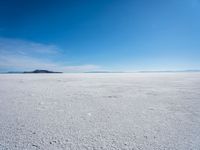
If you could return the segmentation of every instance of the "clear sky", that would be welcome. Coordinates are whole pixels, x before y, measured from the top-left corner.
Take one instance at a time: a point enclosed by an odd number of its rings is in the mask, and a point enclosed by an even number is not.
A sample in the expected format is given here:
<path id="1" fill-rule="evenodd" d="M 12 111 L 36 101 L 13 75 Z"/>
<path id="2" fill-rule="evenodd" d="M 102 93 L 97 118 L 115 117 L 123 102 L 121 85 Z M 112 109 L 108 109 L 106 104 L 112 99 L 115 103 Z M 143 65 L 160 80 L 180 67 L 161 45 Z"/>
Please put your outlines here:
<path id="1" fill-rule="evenodd" d="M 57 70 L 67 72 L 81 72 L 98 70 L 119 71 L 156 70 L 173 70 L 200 69 L 200 0 L 0 0 L 0 71 L 10 71 L 40 69 L 44 69 Z"/>

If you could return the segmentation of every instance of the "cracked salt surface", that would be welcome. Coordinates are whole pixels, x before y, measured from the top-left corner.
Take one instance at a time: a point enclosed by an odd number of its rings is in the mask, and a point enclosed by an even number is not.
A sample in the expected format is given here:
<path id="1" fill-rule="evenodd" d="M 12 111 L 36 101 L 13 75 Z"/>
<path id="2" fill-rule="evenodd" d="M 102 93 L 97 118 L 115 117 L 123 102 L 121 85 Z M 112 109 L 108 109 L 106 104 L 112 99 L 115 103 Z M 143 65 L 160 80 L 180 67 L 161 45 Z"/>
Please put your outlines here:
<path id="1" fill-rule="evenodd" d="M 162 149 L 200 150 L 200 73 L 133 73 L 121 74 L 30 74 L 0 74 L 0 150 L 66 150 L 70 149 L 74 150 L 81 149 L 108 149 L 147 150 Z"/>

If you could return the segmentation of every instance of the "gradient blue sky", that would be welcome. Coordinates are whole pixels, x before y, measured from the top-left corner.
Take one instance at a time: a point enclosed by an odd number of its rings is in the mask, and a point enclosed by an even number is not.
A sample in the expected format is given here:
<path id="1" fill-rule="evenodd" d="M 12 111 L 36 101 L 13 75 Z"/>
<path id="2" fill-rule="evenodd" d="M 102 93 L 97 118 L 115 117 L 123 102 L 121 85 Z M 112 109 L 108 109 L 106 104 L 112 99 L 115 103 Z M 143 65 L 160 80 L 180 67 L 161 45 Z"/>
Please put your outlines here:
<path id="1" fill-rule="evenodd" d="M 122 71 L 155 70 L 173 70 L 200 69 L 200 0 L 5 0 L 0 0 L 0 71 L 7 71 L 43 69 L 57 70 L 67 72 L 81 72 L 97 70 Z"/>

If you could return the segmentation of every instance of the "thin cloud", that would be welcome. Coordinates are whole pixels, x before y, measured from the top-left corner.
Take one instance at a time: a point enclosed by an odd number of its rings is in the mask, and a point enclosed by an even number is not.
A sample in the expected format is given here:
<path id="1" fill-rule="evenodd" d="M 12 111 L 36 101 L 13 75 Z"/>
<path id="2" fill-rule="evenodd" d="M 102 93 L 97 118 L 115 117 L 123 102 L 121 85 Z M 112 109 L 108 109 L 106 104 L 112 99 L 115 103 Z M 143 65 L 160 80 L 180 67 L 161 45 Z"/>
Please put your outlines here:
<path id="1" fill-rule="evenodd" d="M 17 39 L 0 38 L 0 70 L 8 70 L 8 68 L 12 70 L 17 70 L 21 71 L 26 70 L 43 69 L 54 70 L 52 71 L 73 72 L 82 72 L 91 71 L 101 68 L 98 66 L 89 64 L 83 65 L 66 65 L 62 62 L 56 62 L 48 59 L 48 56 L 54 56 L 60 54 L 62 50 L 57 47 L 54 45 L 47 45 L 39 43 L 28 41 Z M 40 58 L 37 57 L 41 55 L 45 56 L 43 57 L 38 57 Z"/>
<path id="2" fill-rule="evenodd" d="M 79 65 L 69 66 L 57 63 L 52 62 L 48 60 L 43 60 L 30 57 L 24 56 L 16 56 L 11 55 L 7 56 L 0 56 L 0 68 L 9 68 L 18 69 L 19 71 L 26 70 L 43 69 L 58 71 L 67 72 L 81 72 L 92 71 L 100 68 L 99 66 L 93 65 Z"/>
<path id="3" fill-rule="evenodd" d="M 61 52 L 61 51 L 58 47 L 54 45 L 50 45 L 28 41 L 19 39 L 1 38 L 0 39 L 0 53 L 9 54 L 20 54 L 24 55 L 35 54 L 56 54 Z"/>

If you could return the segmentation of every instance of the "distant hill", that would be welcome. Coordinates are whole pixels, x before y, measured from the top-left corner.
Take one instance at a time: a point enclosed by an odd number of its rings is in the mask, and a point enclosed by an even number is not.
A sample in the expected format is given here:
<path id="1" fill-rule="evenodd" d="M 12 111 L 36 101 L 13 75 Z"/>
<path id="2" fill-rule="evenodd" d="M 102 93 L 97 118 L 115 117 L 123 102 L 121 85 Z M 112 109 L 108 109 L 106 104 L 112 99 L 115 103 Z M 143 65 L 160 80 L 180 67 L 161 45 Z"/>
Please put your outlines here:
<path id="1" fill-rule="evenodd" d="M 171 70 L 173 71 L 169 70 L 167 71 L 137 71 L 140 73 L 172 73 L 175 72 L 173 73 L 180 72 L 200 72 L 200 70 Z"/>
<path id="2" fill-rule="evenodd" d="M 119 72 L 115 71 L 117 72 L 113 71 L 93 71 L 83 72 L 86 73 L 172 73 L 181 72 L 179 73 L 184 72 L 189 72 L 187 73 L 192 72 L 190 73 L 195 72 L 200 72 L 200 70 L 172 70 L 174 71 L 168 70 L 169 71 L 165 70 L 167 71 L 143 71 L 127 72 L 123 72 L 117 71 Z M 57 72 L 46 70 L 42 70 L 36 69 L 38 70 L 30 71 L 14 71 L 4 72 L 0 72 L 0 74 L 22 74 L 35 73 L 33 74 L 38 73 L 64 73 L 62 72 Z"/>
<path id="3" fill-rule="evenodd" d="M 57 72 L 46 70 L 36 70 L 32 71 L 26 71 L 22 73 L 63 73 L 61 72 Z"/>
<path id="4" fill-rule="evenodd" d="M 7 72 L 2 72 L 5 74 L 22 74 L 24 72 L 14 71 L 11 71 Z"/>

